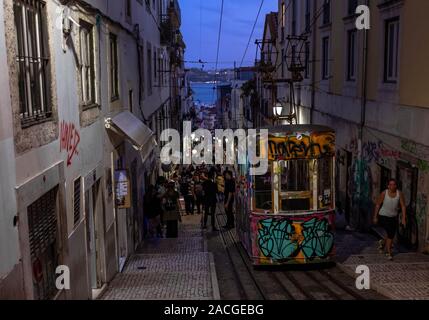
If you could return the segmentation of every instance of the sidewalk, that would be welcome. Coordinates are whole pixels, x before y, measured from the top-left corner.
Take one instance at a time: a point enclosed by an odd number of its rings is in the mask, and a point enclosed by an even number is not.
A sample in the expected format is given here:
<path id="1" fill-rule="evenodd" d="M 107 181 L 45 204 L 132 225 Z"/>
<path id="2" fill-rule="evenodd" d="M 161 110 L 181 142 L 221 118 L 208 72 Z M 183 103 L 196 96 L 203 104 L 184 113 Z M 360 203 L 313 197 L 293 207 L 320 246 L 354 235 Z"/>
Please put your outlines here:
<path id="1" fill-rule="evenodd" d="M 117 275 L 111 283 L 102 298 L 106 300 L 216 300 L 220 299 L 213 257 L 211 253 L 207 252 L 206 245 L 200 226 L 200 216 L 188 216 L 182 218 L 183 222 L 179 225 L 179 237 L 175 239 L 161 239 L 147 240 L 137 253 L 129 258 L 123 272 Z"/>
<path id="2" fill-rule="evenodd" d="M 378 253 L 378 242 L 376 237 L 370 235 L 357 233 L 358 232 L 350 233 L 339 231 L 336 238 L 338 267 L 353 277 L 359 276 L 355 272 L 357 266 L 362 265 L 368 266 L 370 270 L 370 287 L 388 298 L 396 300 L 429 300 L 429 256 L 425 254 L 404 252 L 403 250 L 395 253 L 393 262 L 386 259 L 386 255 Z"/>

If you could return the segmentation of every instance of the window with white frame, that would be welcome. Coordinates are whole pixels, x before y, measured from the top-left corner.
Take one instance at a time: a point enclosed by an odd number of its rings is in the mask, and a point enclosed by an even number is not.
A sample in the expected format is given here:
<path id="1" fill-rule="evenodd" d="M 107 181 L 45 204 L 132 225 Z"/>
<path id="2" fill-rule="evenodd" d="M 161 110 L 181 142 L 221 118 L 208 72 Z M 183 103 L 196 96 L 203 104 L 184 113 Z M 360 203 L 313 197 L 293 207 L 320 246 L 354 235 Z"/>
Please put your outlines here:
<path id="1" fill-rule="evenodd" d="M 356 55 L 357 39 L 357 33 L 355 29 L 354 29 L 347 31 L 347 80 L 350 81 L 355 81 L 356 79 L 356 61 L 357 53 Z"/>
<path id="2" fill-rule="evenodd" d="M 32 1 L 14 0 L 14 8 L 15 24 L 17 36 L 17 52 L 16 61 L 18 65 L 20 115 L 23 126 L 30 125 L 51 116 L 51 109 L 48 92 L 48 71 L 47 67 L 50 60 L 48 54 L 49 50 L 45 36 L 46 24 L 47 18 L 46 13 L 45 2 L 36 0 Z"/>
<path id="3" fill-rule="evenodd" d="M 385 46 L 384 77 L 384 81 L 388 83 L 396 83 L 398 78 L 398 72 L 399 38 L 399 16 L 385 21 Z"/>
<path id="4" fill-rule="evenodd" d="M 94 41 L 93 26 L 87 22 L 80 20 L 80 57 L 81 87 L 82 97 L 81 95 L 82 102 L 84 106 L 88 106 L 92 105 L 96 103 L 96 93 L 95 86 L 96 88 L 95 71 L 95 62 Z"/>
<path id="5" fill-rule="evenodd" d="M 329 78 L 329 71 L 330 73 L 329 66 L 329 37 L 324 37 L 322 40 L 322 79 L 325 80 Z"/>

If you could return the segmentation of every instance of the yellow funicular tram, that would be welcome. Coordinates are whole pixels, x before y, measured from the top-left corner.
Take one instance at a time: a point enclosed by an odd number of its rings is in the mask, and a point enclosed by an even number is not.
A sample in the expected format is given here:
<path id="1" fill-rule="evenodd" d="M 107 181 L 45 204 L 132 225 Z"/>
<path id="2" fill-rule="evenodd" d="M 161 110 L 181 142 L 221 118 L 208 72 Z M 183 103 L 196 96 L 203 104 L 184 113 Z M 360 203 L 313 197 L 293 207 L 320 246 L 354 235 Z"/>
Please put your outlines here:
<path id="1" fill-rule="evenodd" d="M 268 265 L 323 263 L 333 261 L 335 251 L 334 247 L 335 211 L 334 169 L 335 163 L 335 133 L 331 128 L 315 125 L 288 125 L 267 128 L 269 132 L 268 150 L 261 150 L 269 159 L 269 169 L 265 175 L 249 176 L 249 164 L 239 166 L 240 180 L 236 205 L 237 221 L 237 234 L 255 266 Z"/>

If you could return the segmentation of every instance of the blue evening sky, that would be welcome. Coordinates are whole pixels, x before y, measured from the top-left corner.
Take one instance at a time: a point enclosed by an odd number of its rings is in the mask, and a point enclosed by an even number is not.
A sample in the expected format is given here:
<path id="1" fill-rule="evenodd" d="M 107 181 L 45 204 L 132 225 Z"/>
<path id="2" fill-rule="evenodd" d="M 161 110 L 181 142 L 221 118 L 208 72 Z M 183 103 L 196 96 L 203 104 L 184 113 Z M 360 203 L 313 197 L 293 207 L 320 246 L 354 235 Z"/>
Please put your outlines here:
<path id="1" fill-rule="evenodd" d="M 197 61 L 200 59 L 209 63 L 205 65 L 205 69 L 214 69 L 215 66 L 221 4 L 222 0 L 179 0 L 182 13 L 182 31 L 187 48 L 186 47 L 185 61 Z M 245 51 L 248 40 L 255 20 L 257 15 L 261 0 L 224 0 L 224 10 L 218 68 L 232 67 L 236 60 L 238 67 Z M 265 16 L 269 12 L 278 10 L 278 0 L 265 0 L 250 45 L 242 66 L 253 65 L 256 54 L 255 40 L 262 38 Z M 186 67 L 201 67 L 201 65 L 186 63 Z"/>

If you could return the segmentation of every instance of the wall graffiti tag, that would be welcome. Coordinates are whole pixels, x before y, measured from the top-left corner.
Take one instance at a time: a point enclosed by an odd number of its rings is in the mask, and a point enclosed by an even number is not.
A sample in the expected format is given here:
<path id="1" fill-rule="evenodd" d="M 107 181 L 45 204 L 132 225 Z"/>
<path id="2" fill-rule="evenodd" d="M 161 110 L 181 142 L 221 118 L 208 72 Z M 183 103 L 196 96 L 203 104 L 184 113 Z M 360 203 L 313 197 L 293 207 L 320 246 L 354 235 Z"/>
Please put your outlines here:
<path id="1" fill-rule="evenodd" d="M 73 158 L 79 154 L 78 150 L 78 146 L 80 142 L 80 135 L 77 129 L 73 123 L 68 123 L 63 120 L 60 126 L 60 152 L 67 151 L 67 166 L 72 165 Z"/>
<path id="2" fill-rule="evenodd" d="M 332 253 L 334 246 L 334 236 L 331 230 L 330 224 L 326 218 L 318 218 L 315 217 L 303 222 L 290 219 L 275 219 L 271 218 L 258 221 L 257 226 L 258 237 L 257 241 L 258 249 L 263 258 L 269 258 L 281 263 L 288 260 L 296 260 L 303 259 L 309 261 L 316 259 L 325 259 Z"/>

